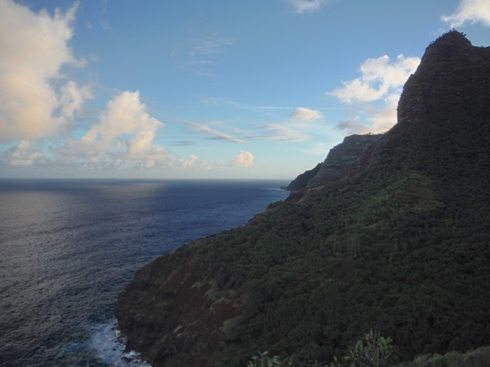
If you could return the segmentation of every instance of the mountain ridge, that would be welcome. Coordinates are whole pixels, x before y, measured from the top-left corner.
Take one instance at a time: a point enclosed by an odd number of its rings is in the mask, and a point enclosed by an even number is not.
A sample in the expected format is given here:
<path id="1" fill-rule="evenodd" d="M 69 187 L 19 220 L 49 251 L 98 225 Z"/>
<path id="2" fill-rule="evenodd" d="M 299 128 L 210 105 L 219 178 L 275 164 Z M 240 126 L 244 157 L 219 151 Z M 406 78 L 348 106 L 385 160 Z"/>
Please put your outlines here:
<path id="1" fill-rule="evenodd" d="M 136 349 L 154 366 L 243 366 L 254 352 L 266 349 L 275 354 L 295 354 L 301 359 L 328 360 L 339 354 L 368 329 L 375 329 L 392 337 L 406 359 L 418 354 L 470 349 L 490 343 L 490 314 L 486 306 L 490 301 L 490 194 L 487 186 L 490 179 L 490 49 L 475 47 L 458 31 L 450 31 L 428 46 L 419 67 L 406 83 L 398 107 L 398 123 L 368 148 L 349 170 L 348 178 L 309 190 L 299 202 L 279 202 L 252 218 L 246 226 L 198 240 L 157 259 L 140 270 L 119 297 L 116 311 L 121 331 L 128 336 L 127 349 Z"/>

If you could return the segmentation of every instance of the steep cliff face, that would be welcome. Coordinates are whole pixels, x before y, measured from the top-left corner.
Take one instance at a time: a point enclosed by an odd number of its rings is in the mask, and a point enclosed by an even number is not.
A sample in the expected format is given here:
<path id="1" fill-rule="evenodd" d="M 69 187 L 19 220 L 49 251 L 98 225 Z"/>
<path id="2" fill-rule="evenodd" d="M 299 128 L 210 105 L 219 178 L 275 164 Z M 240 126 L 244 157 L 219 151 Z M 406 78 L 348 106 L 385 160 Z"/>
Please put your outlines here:
<path id="1" fill-rule="evenodd" d="M 322 164 L 320 163 L 311 170 L 306 171 L 303 173 L 297 176 L 286 188 L 286 190 L 293 191 L 298 190 L 304 188 L 313 177 L 315 177 L 320 170 L 322 166 Z"/>
<path id="2" fill-rule="evenodd" d="M 419 354 L 471 349 L 490 342 L 490 204 L 490 48 L 475 48 L 461 33 L 453 31 L 442 36 L 428 47 L 419 67 L 406 83 L 398 108 L 398 123 L 388 132 L 379 137 L 348 169 L 347 178 L 308 192 L 298 203 L 282 202 L 257 215 L 245 226 L 196 241 L 154 261 L 140 270 L 118 299 L 117 314 L 121 331 L 128 336 L 127 348 L 138 350 L 154 366 L 213 366 L 242 367 L 256 350 L 297 355 L 301 359 L 330 360 L 370 328 L 392 337 L 406 358 Z"/>
<path id="3" fill-rule="evenodd" d="M 338 181 L 347 176 L 350 168 L 355 161 L 365 152 L 368 147 L 377 141 L 380 135 L 374 134 L 369 134 L 367 135 L 353 135 L 346 137 L 342 143 L 331 149 L 326 158 L 319 171 L 313 178 L 309 180 L 306 187 L 311 188 L 321 186 Z"/>

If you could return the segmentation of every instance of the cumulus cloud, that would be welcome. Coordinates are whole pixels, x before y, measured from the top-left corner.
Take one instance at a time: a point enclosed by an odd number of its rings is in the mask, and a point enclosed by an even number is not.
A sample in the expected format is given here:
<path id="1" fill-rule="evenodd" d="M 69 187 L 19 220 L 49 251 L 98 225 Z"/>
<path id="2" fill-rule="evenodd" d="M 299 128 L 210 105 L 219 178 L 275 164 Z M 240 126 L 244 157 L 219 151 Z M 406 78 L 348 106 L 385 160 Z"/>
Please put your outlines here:
<path id="1" fill-rule="evenodd" d="M 326 4 L 327 3 L 331 1 L 329 0 L 284 0 L 286 1 L 292 5 L 295 10 L 295 12 L 302 14 L 303 13 L 314 12 L 320 9 L 322 5 Z"/>
<path id="2" fill-rule="evenodd" d="M 137 154 L 143 152 L 149 152 L 152 148 L 152 142 L 156 134 L 157 129 L 164 125 L 154 118 L 150 117 L 146 111 L 146 105 L 140 102 L 139 96 L 139 92 L 130 92 L 126 91 L 114 97 L 109 102 L 106 109 L 100 116 L 100 123 L 92 125 L 85 135 L 81 138 L 81 142 L 87 146 L 94 145 L 100 146 L 103 151 L 107 151 L 112 147 L 119 145 L 124 140 L 119 136 L 126 135 L 130 135 L 124 141 L 124 145 L 128 152 L 132 154 Z"/>
<path id="3" fill-rule="evenodd" d="M 303 120 L 303 121 L 308 120 L 316 120 L 322 118 L 323 116 L 321 112 L 317 110 L 313 110 L 305 108 L 297 108 L 292 112 L 290 116 L 296 119 Z"/>
<path id="4" fill-rule="evenodd" d="M 490 27 L 490 2 L 487 0 L 461 0 L 460 4 L 454 14 L 447 16 L 442 16 L 441 18 L 444 22 L 449 23 L 451 28 L 458 27 L 463 25 L 468 22 L 471 23 L 478 23 L 478 22 L 487 27 Z"/>
<path id="5" fill-rule="evenodd" d="M 127 91 L 115 96 L 108 103 L 106 108 L 99 116 L 98 123 L 92 124 L 84 136 L 78 140 L 68 139 L 65 145 L 58 148 L 57 153 L 61 155 L 65 161 L 79 163 L 83 166 L 124 168 L 145 168 L 160 167 L 169 168 L 198 167 L 200 163 L 197 157 L 192 154 L 187 160 L 177 158 L 163 147 L 154 143 L 158 128 L 163 127 L 163 123 L 152 117 L 147 112 L 146 105 L 140 102 L 139 92 L 131 92 Z"/>
<path id="6" fill-rule="evenodd" d="M 335 96 L 345 103 L 350 104 L 356 102 L 362 103 L 381 99 L 391 92 L 399 91 L 409 77 L 415 70 L 421 61 L 418 57 L 406 57 L 399 55 L 395 61 L 391 62 L 390 58 L 386 55 L 375 59 L 368 59 L 360 66 L 361 77 L 343 83 L 344 87 L 336 89 L 333 92 L 327 93 Z"/>
<path id="7" fill-rule="evenodd" d="M 152 146 L 152 142 L 156 134 L 157 129 L 164 124 L 150 117 L 146 111 L 146 106 L 139 101 L 139 92 L 130 92 L 126 91 L 114 97 L 109 101 L 105 110 L 100 114 L 98 123 L 92 124 L 84 136 L 78 141 L 72 140 L 67 143 L 67 147 L 76 151 L 76 154 L 97 161 L 104 158 L 105 155 L 115 155 L 120 157 L 123 155 L 134 158 L 139 157 L 144 160 L 144 155 L 151 155 L 156 150 L 162 153 L 161 149 Z"/>
<path id="8" fill-rule="evenodd" d="M 184 168 L 209 169 L 210 165 L 200 161 L 194 154 L 185 159 L 180 158 L 154 142 L 158 130 L 164 124 L 148 114 L 146 106 L 140 102 L 139 92 L 124 92 L 114 96 L 81 138 L 76 138 L 70 135 L 74 127 L 73 123 L 78 113 L 83 111 L 85 100 L 93 98 L 92 85 L 80 85 L 64 74 L 65 66 L 83 67 L 86 62 L 75 59 L 69 43 L 73 36 L 73 26 L 78 1 L 66 13 L 56 9 L 53 15 L 44 10 L 36 13 L 12 0 L 0 0 L 0 143 L 17 144 L 0 153 L 0 165 L 6 166 L 79 167 L 102 169 L 109 168 Z M 209 40 L 196 47 L 196 55 L 207 55 L 218 52 L 232 41 L 226 40 Z"/>
<path id="9" fill-rule="evenodd" d="M 368 116 L 367 120 L 373 124 L 362 123 L 359 116 L 355 118 L 339 122 L 336 128 L 352 133 L 379 133 L 389 130 L 396 122 L 397 115 L 396 111 L 398 102 L 402 88 L 408 78 L 416 69 L 421 61 L 418 57 L 405 57 L 401 54 L 393 61 L 387 55 L 374 59 L 368 59 L 360 66 L 361 77 L 355 79 L 350 81 L 342 82 L 344 86 L 326 94 L 335 96 L 342 102 L 349 105 L 355 104 L 361 107 Z M 375 102 L 381 104 L 381 107 L 376 107 Z"/>
<path id="10" fill-rule="evenodd" d="M 0 0 L 0 72 L 0 140 L 6 142 L 18 139 L 32 141 L 57 134 L 72 119 L 75 112 L 81 109 L 84 100 L 92 97 L 91 86 L 79 86 L 61 74 L 61 68 L 65 65 L 83 66 L 83 62 L 76 60 L 68 44 L 73 35 L 72 24 L 75 18 L 77 3 L 65 13 L 56 10 L 53 17 L 44 10 L 36 14 L 24 6 L 17 4 L 12 0 Z"/>
<path id="11" fill-rule="evenodd" d="M 236 167 L 240 167 L 249 168 L 253 165 L 254 157 L 251 152 L 245 151 L 241 151 L 235 159 L 230 161 L 226 163 L 226 166 Z"/>

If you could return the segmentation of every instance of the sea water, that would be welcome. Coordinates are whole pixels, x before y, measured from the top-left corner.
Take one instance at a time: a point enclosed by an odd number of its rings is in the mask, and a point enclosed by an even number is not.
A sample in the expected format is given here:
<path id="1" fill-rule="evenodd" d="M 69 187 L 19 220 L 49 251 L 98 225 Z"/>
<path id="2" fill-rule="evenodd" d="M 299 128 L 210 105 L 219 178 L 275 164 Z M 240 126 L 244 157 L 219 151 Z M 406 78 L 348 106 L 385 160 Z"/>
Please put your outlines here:
<path id="1" fill-rule="evenodd" d="M 123 354 L 124 347 L 118 338 L 115 308 L 118 293 L 128 284 L 137 270 L 153 259 L 195 239 L 245 224 L 253 215 L 264 210 L 272 202 L 285 199 L 288 193 L 278 188 L 288 183 L 280 181 L 142 181 L 120 180 L 0 180 L 0 365 L 13 366 L 143 366 L 135 354 Z"/>

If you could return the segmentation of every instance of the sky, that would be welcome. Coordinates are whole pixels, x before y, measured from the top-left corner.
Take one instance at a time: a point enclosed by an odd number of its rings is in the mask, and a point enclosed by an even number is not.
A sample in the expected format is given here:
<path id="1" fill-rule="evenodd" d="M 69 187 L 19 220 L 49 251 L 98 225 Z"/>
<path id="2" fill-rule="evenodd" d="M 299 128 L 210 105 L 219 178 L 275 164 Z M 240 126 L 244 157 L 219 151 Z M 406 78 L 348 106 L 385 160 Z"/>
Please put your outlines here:
<path id="1" fill-rule="evenodd" d="M 465 33 L 474 46 L 490 46 L 490 0 L 243 0 L 0 0 L 0 178 L 130 178 L 153 179 L 292 179 L 324 160 L 329 150 L 349 135 L 385 132 L 396 123 L 396 106 L 405 81 L 415 71 L 427 45 L 453 27 Z"/>

